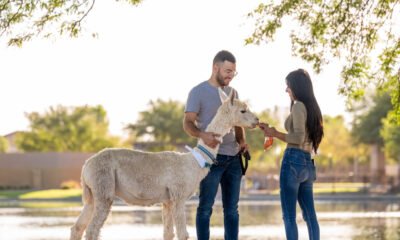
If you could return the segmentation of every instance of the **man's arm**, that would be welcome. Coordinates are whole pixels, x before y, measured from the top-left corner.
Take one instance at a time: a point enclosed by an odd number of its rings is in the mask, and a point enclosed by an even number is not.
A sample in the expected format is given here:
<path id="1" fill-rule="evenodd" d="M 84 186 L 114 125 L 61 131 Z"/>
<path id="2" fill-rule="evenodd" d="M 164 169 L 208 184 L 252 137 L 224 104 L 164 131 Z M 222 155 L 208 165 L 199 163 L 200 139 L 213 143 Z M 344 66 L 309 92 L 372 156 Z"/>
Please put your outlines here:
<path id="1" fill-rule="evenodd" d="M 191 136 L 202 139 L 206 145 L 212 148 L 214 148 L 221 142 L 215 138 L 220 136 L 221 135 L 210 132 L 203 132 L 196 126 L 195 122 L 197 118 L 197 113 L 193 112 L 186 112 L 184 116 L 183 125 L 183 127 L 186 133 Z"/>
<path id="2" fill-rule="evenodd" d="M 200 129 L 198 129 L 195 123 L 195 122 L 197 118 L 197 113 L 191 112 L 186 112 L 184 116 L 183 123 L 183 127 L 186 133 L 189 135 L 193 137 L 200 138 L 201 133 Z"/>

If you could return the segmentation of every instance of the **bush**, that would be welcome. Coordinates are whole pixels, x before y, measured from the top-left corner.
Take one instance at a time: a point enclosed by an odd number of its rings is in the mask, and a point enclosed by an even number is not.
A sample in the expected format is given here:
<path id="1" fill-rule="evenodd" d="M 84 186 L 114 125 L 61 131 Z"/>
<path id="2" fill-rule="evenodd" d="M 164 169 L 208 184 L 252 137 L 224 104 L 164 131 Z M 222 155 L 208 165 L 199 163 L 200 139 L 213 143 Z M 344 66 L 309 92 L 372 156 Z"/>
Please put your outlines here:
<path id="1" fill-rule="evenodd" d="M 81 187 L 79 182 L 72 180 L 66 180 L 68 181 L 64 181 L 60 184 L 60 188 L 63 189 L 80 189 Z"/>

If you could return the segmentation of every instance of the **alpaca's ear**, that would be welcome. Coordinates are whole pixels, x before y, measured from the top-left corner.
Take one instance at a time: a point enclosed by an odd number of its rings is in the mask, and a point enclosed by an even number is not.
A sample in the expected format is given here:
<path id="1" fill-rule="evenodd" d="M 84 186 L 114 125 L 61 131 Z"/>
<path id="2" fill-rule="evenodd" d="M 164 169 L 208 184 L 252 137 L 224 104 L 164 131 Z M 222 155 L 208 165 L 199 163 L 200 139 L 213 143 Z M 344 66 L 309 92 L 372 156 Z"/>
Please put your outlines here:
<path id="1" fill-rule="evenodd" d="M 232 89 L 229 96 L 230 101 L 231 105 L 233 105 L 235 97 L 236 97 L 236 91 Z"/>
<path id="2" fill-rule="evenodd" d="M 226 102 L 228 98 L 228 97 L 224 91 L 223 92 L 222 88 L 218 88 L 220 98 L 222 103 Z"/>

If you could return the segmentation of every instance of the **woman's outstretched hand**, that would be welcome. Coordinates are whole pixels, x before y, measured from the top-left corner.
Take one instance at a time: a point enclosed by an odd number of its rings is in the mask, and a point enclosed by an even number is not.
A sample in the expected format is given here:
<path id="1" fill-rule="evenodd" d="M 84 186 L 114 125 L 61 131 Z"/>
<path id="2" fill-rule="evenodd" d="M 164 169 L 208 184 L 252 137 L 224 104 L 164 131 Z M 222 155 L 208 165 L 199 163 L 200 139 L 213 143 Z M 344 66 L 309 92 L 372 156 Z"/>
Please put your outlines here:
<path id="1" fill-rule="evenodd" d="M 258 125 L 258 127 L 262 130 L 263 130 L 269 127 L 270 126 L 266 123 L 260 122 Z"/>
<path id="2" fill-rule="evenodd" d="M 270 137 L 275 137 L 276 131 L 277 130 L 273 127 L 269 127 L 269 124 L 260 122 L 259 125 L 258 125 L 261 130 L 263 130 L 265 136 Z"/>

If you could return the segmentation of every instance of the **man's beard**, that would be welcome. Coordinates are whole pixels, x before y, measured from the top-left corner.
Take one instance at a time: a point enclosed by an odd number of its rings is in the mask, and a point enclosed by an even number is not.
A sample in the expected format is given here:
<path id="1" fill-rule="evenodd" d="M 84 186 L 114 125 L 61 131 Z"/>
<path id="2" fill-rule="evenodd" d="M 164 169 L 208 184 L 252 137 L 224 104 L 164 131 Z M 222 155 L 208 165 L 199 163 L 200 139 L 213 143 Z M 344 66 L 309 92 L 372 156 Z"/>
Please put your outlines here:
<path id="1" fill-rule="evenodd" d="M 218 73 L 217 77 L 216 78 L 217 81 L 220 86 L 223 87 L 227 86 L 229 84 L 226 84 L 222 76 Z"/>

